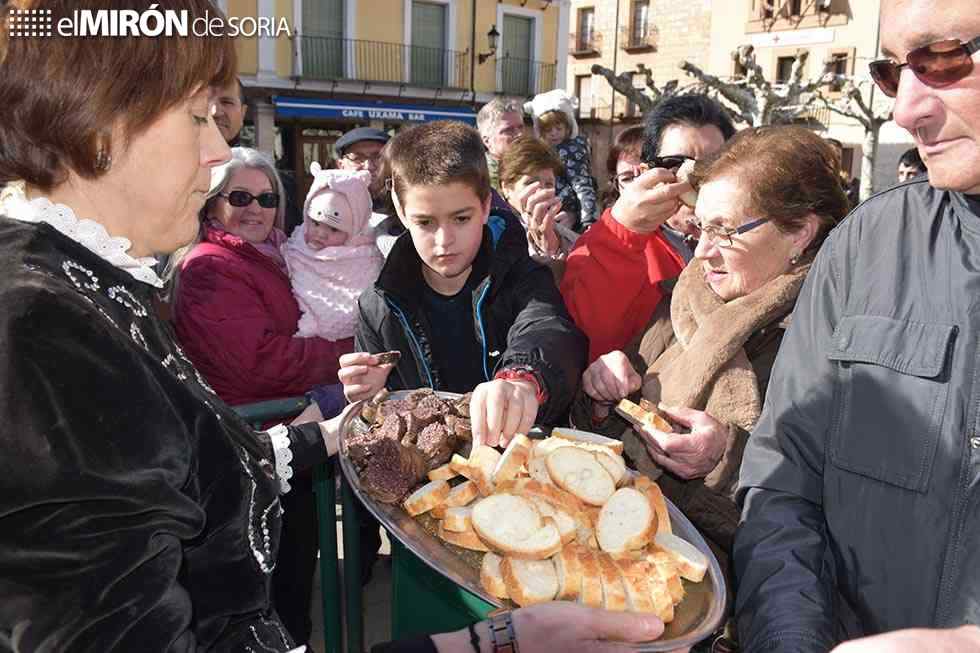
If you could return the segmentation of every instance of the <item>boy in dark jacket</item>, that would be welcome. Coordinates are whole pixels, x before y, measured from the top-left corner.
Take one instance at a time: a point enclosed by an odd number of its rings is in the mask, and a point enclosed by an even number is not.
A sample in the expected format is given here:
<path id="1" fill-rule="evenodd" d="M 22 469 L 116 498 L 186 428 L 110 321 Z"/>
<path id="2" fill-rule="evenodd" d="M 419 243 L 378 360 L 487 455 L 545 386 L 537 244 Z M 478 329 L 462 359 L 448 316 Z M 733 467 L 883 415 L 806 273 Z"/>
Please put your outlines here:
<path id="1" fill-rule="evenodd" d="M 355 335 L 356 353 L 341 357 L 340 378 L 350 401 L 369 398 L 385 385 L 390 389 L 432 388 L 452 392 L 473 392 L 471 411 L 474 441 L 494 445 L 507 443 L 515 433 L 526 432 L 535 422 L 556 423 L 564 417 L 585 366 L 587 341 L 571 320 L 548 270 L 528 258 L 525 231 L 511 215 L 492 214 L 489 176 L 479 134 L 462 123 L 442 121 L 423 124 L 400 133 L 390 142 L 390 185 L 394 206 L 407 231 L 397 240 L 375 285 L 359 297 L 360 320 Z M 403 353 L 396 365 L 381 364 L 374 354 L 390 350 Z"/>

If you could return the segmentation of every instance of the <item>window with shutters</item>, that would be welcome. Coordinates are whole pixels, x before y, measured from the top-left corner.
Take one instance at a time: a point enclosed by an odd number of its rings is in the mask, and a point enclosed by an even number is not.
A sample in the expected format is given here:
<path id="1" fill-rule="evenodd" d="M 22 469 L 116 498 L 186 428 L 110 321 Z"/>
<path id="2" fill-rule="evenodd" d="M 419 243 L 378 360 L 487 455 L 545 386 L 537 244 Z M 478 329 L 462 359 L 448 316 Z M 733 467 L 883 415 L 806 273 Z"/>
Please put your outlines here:
<path id="1" fill-rule="evenodd" d="M 302 71 L 304 76 L 322 79 L 336 79 L 345 77 L 345 53 L 350 49 L 350 45 L 344 38 L 343 27 L 345 23 L 345 0 L 308 0 L 302 3 L 301 14 L 301 51 Z"/>
<path id="2" fill-rule="evenodd" d="M 446 74 L 448 20 L 448 12 L 445 4 L 420 0 L 413 0 L 411 10 L 411 83 L 419 86 L 436 87 L 447 85 Z"/>

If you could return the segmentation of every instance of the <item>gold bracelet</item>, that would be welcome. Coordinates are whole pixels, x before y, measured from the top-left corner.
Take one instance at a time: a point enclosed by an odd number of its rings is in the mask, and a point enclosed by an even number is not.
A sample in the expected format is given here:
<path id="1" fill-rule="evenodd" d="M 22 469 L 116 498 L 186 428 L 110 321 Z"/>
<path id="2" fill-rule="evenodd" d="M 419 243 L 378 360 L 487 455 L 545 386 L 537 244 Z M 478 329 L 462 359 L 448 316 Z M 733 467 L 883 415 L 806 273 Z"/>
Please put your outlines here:
<path id="1" fill-rule="evenodd" d="M 511 611 L 506 609 L 503 609 L 492 612 L 488 617 L 488 623 L 493 653 L 519 653 L 519 649 L 516 635 L 513 623 Z"/>

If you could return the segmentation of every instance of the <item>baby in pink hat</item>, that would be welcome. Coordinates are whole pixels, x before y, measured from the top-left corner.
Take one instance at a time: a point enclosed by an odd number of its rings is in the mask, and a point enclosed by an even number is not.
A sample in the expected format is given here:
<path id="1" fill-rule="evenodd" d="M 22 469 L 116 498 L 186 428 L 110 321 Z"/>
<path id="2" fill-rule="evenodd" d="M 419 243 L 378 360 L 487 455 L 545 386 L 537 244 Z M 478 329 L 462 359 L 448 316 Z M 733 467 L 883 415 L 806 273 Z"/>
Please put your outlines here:
<path id="1" fill-rule="evenodd" d="M 375 243 L 373 229 L 369 226 L 372 204 L 369 188 L 371 176 L 369 171 L 322 170 L 315 161 L 310 168 L 314 178 L 304 205 L 304 222 L 295 229 L 282 248 L 289 272 L 294 295 L 302 312 L 296 337 L 320 337 L 330 340 L 352 337 L 357 320 L 356 300 L 361 293 L 376 281 L 384 259 Z"/>

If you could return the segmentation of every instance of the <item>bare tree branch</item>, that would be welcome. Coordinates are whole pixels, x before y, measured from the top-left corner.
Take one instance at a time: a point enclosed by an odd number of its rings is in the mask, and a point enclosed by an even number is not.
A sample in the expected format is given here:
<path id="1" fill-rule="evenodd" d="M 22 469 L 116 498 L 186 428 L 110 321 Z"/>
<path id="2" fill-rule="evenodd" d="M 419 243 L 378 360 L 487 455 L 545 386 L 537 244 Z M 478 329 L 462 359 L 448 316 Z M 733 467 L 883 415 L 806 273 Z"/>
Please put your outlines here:
<path id="1" fill-rule="evenodd" d="M 637 105 L 641 113 L 645 113 L 652 109 L 662 97 L 662 93 L 658 91 L 653 98 L 646 94 L 643 89 L 637 88 L 633 85 L 631 70 L 615 75 L 612 70 L 596 64 L 591 67 L 591 72 L 602 76 L 615 91 L 619 92 Z M 648 75 L 646 84 L 647 88 L 653 88 L 652 79 Z"/>
<path id="2" fill-rule="evenodd" d="M 727 82 L 716 76 L 705 73 L 700 67 L 685 60 L 681 62 L 680 67 L 683 71 L 695 78 L 709 88 L 714 90 L 731 103 L 735 105 L 741 116 L 745 117 L 757 115 L 758 107 L 752 94 L 736 84 Z"/>

